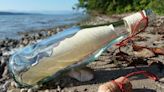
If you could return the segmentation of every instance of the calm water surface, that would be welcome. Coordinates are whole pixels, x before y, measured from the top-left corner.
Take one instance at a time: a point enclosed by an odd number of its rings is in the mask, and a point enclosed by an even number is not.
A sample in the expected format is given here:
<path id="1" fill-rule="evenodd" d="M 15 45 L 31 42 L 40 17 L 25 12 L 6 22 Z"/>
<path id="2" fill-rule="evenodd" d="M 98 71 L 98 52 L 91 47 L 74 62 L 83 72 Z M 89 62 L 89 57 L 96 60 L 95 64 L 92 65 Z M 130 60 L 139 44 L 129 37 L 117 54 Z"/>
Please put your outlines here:
<path id="1" fill-rule="evenodd" d="M 36 30 L 51 28 L 62 25 L 73 24 L 80 22 L 80 21 L 86 17 L 86 15 L 79 13 L 77 14 L 62 14 L 46 15 L 40 15 L 42 14 L 34 15 L 0 15 L 0 39 L 10 38 L 15 39 L 19 38 L 18 32 L 23 32 L 27 31 L 25 32 Z"/>

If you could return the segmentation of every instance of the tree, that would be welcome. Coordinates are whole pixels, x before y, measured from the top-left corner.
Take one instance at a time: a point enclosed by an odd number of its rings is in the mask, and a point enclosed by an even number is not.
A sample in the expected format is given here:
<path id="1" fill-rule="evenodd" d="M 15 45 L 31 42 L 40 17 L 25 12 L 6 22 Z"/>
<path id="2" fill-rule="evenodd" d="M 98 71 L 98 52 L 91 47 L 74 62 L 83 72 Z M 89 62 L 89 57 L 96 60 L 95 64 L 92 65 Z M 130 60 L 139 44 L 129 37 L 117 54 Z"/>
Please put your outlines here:
<path id="1" fill-rule="evenodd" d="M 79 0 L 79 2 L 80 3 L 76 4 L 76 8 L 82 8 L 87 10 L 87 12 L 91 13 L 95 12 L 103 14 L 106 14 L 121 13 L 135 11 L 137 11 L 149 8 L 156 12 L 156 13 L 160 14 L 164 14 L 164 0 Z"/>

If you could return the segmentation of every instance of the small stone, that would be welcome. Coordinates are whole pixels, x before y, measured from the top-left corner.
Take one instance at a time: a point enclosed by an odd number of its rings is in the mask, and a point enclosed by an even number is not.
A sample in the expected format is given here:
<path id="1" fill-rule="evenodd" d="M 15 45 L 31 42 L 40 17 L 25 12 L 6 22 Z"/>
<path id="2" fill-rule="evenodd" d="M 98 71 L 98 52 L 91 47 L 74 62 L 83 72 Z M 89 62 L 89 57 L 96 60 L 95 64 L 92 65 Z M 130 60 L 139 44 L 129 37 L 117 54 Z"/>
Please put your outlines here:
<path id="1" fill-rule="evenodd" d="M 4 57 L 1 57 L 1 65 L 5 65 L 6 62 Z"/>
<path id="2" fill-rule="evenodd" d="M 2 75 L 4 77 L 8 76 L 9 72 L 8 71 L 8 67 L 6 65 L 4 71 Z"/>
<path id="3" fill-rule="evenodd" d="M 20 92 L 20 89 L 10 89 L 12 90 L 8 90 L 7 92 Z"/>
<path id="4" fill-rule="evenodd" d="M 134 55 L 138 57 L 150 58 L 151 57 L 155 56 L 155 54 L 151 51 L 148 49 L 145 48 L 139 51 L 134 51 Z"/>
<path id="5" fill-rule="evenodd" d="M 44 92 L 50 92 L 47 88 Z"/>
<path id="6" fill-rule="evenodd" d="M 27 45 L 29 43 L 28 39 L 24 39 L 22 43 L 25 45 Z"/>
<path id="7" fill-rule="evenodd" d="M 59 91 L 60 92 L 61 90 L 60 86 L 57 86 L 57 91 Z"/>
<path id="8" fill-rule="evenodd" d="M 16 83 L 15 82 L 15 87 L 18 88 L 20 86 Z"/>
<path id="9" fill-rule="evenodd" d="M 43 85 L 36 85 L 32 87 L 36 90 L 38 89 Z"/>
<path id="10" fill-rule="evenodd" d="M 23 88 L 25 89 L 21 89 L 20 92 L 27 92 L 27 89 Z"/>
<path id="11" fill-rule="evenodd" d="M 50 31 L 47 32 L 48 36 L 50 36 L 52 32 Z"/>
<path id="12" fill-rule="evenodd" d="M 93 71 L 92 70 L 88 68 L 83 68 L 85 69 L 73 70 L 67 74 L 69 75 L 69 76 L 79 81 L 83 82 L 92 80 L 94 78 Z"/>
<path id="13" fill-rule="evenodd" d="M 28 91 L 26 92 L 34 92 L 34 90 L 32 89 L 28 89 Z"/>
<path id="14" fill-rule="evenodd" d="M 13 80 L 11 83 L 11 87 L 17 88 L 16 87 L 15 83 L 16 84 Z"/>
<path id="15" fill-rule="evenodd" d="M 56 28 L 56 31 L 57 33 L 60 32 L 60 28 Z"/>
<path id="16" fill-rule="evenodd" d="M 23 48 L 24 46 L 25 45 L 21 44 L 20 43 L 19 48 Z"/>

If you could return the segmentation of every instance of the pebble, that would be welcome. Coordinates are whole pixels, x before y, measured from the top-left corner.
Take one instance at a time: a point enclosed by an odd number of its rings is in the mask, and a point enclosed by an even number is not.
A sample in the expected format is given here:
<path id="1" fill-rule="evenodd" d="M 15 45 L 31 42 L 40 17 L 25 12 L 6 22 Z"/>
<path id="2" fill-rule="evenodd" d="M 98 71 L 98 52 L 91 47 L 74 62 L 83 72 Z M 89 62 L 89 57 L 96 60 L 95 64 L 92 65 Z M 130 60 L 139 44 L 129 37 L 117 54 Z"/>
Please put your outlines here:
<path id="1" fill-rule="evenodd" d="M 29 88 L 27 92 L 34 92 L 34 90 L 30 88 L 30 90 Z"/>
<path id="2" fill-rule="evenodd" d="M 3 77 L 7 77 L 9 73 L 8 71 L 8 67 L 6 65 L 4 71 L 2 75 Z"/>
<path id="3" fill-rule="evenodd" d="M 133 52 L 135 56 L 140 57 L 141 57 L 147 58 L 152 57 L 156 55 L 151 51 L 147 49 L 143 49 L 140 51 L 135 51 Z"/>
<path id="4" fill-rule="evenodd" d="M 47 34 L 50 35 L 53 33 L 50 31 L 48 31 Z"/>
<path id="5" fill-rule="evenodd" d="M 59 91 L 60 92 L 61 90 L 60 86 L 57 86 L 57 91 Z"/>
<path id="6" fill-rule="evenodd" d="M 74 91 L 75 92 L 79 92 L 76 88 Z"/>
<path id="7" fill-rule="evenodd" d="M 94 75 L 92 69 L 88 68 L 84 68 L 84 69 L 77 70 L 73 70 L 67 74 L 69 75 L 69 76 L 81 82 L 84 82 L 92 80 L 94 77 Z"/>
<path id="8" fill-rule="evenodd" d="M 60 32 L 60 28 L 56 28 L 56 31 L 57 33 Z"/>
<path id="9" fill-rule="evenodd" d="M 12 87 L 16 88 L 16 84 L 13 80 L 11 83 L 11 87 Z"/>
<path id="10" fill-rule="evenodd" d="M 25 45 L 27 45 L 29 43 L 28 39 L 24 39 L 22 43 Z"/>
<path id="11" fill-rule="evenodd" d="M 27 90 L 29 90 L 24 88 L 19 91 L 21 92 L 27 92 Z"/>
<path id="12" fill-rule="evenodd" d="M 47 88 L 44 92 L 50 92 Z"/>
<path id="13" fill-rule="evenodd" d="M 10 89 L 12 90 L 8 90 L 7 92 L 20 92 L 20 89 Z"/>
<path id="14" fill-rule="evenodd" d="M 5 63 L 5 58 L 3 57 L 1 57 L 1 61 L 0 59 L 1 63 L 1 65 L 5 65 L 6 61 Z"/>

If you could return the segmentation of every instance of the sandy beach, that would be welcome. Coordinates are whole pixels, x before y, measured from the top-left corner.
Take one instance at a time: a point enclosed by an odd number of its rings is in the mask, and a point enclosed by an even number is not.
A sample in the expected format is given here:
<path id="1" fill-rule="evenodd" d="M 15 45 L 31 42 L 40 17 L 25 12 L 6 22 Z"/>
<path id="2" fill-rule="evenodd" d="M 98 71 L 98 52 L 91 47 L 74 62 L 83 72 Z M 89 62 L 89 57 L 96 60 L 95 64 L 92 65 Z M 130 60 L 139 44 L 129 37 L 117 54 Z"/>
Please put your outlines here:
<path id="1" fill-rule="evenodd" d="M 127 44 L 127 46 L 121 48 L 121 51 L 125 53 L 121 54 L 120 53 L 120 52 L 114 50 L 118 47 L 114 45 L 111 47 L 105 52 L 94 62 L 90 63 L 87 67 L 88 67 L 93 70 L 94 75 L 94 79 L 90 81 L 86 82 L 80 82 L 67 76 L 62 77 L 58 82 L 54 82 L 52 81 L 42 88 L 37 90 L 24 88 L 22 89 L 16 88 L 15 82 L 13 80 L 11 75 L 9 74 L 7 64 L 11 55 L 17 48 L 21 48 L 28 45 L 36 42 L 46 38 L 59 32 L 64 30 L 65 29 L 70 27 L 70 25 L 68 26 L 63 26 L 45 30 L 38 31 L 36 32 L 21 33 L 19 34 L 23 37 L 19 40 L 8 39 L 2 40 L 0 42 L 0 92 L 96 92 L 98 91 L 98 87 L 102 84 L 109 81 L 132 72 L 140 70 L 146 70 L 151 72 L 157 75 L 159 78 L 161 82 L 159 83 L 144 77 L 136 77 L 132 78 L 132 82 L 131 80 L 133 86 L 134 92 L 164 92 L 164 55 L 160 54 L 154 54 L 147 57 L 145 53 L 140 53 L 138 54 L 143 54 L 143 57 L 139 56 L 141 55 L 135 54 L 139 52 L 133 50 L 132 44 Z M 133 41 L 135 45 L 144 46 L 150 48 L 164 48 L 164 16 L 157 16 L 157 18 L 154 22 L 154 23 L 148 26 L 146 30 L 135 37 L 134 41 Z M 108 16 L 102 15 L 96 16 L 87 21 L 80 23 L 80 25 L 87 24 L 99 24 L 103 23 L 116 21 L 129 14 L 122 14 L 120 15 L 116 15 Z M 126 57 L 126 59 L 122 59 L 121 57 Z M 116 64 L 115 60 L 116 62 L 117 60 L 118 64 Z"/>

